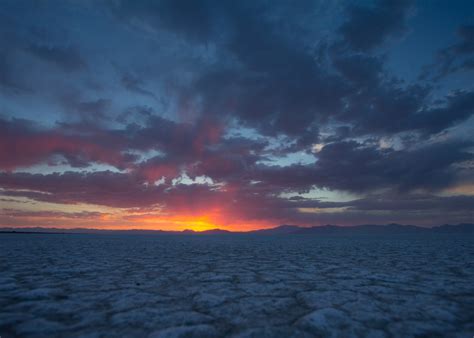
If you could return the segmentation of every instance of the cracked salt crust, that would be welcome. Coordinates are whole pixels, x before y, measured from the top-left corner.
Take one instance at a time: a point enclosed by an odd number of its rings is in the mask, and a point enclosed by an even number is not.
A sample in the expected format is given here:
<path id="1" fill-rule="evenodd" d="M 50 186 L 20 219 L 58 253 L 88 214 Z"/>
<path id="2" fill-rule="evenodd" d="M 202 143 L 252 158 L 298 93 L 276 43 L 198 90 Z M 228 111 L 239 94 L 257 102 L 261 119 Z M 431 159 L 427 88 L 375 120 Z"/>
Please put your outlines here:
<path id="1" fill-rule="evenodd" d="M 472 238 L 461 238 L 444 235 L 425 238 L 418 236 L 340 238 L 309 236 L 144 236 L 94 235 L 20 235 L 0 234 L 0 334 L 3 338 L 12 336 L 31 337 L 215 337 L 225 336 L 246 337 L 413 337 L 417 336 L 472 337 L 474 333 L 474 242 Z"/>

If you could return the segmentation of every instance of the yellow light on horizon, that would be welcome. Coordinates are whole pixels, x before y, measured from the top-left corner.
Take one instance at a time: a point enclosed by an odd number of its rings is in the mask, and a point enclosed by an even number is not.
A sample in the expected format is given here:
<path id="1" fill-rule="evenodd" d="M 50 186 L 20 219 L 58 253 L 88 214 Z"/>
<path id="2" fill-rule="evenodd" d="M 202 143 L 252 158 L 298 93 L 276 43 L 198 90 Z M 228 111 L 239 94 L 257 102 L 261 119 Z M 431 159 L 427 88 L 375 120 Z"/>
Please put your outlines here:
<path id="1" fill-rule="evenodd" d="M 160 224 L 175 225 L 176 230 L 183 230 L 204 231 L 212 229 L 220 228 L 220 226 L 212 221 L 206 216 L 187 216 L 165 217 L 160 217 L 153 216 L 149 217 L 144 217 L 136 220 L 141 223 L 154 224 Z"/>

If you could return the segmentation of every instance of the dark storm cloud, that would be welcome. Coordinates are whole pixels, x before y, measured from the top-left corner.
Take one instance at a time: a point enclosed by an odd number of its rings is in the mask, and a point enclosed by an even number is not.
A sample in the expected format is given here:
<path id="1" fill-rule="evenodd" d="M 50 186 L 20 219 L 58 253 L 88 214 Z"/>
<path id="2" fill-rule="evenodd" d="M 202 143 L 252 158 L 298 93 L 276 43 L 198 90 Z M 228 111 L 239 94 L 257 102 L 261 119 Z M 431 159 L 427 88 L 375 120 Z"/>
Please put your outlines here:
<path id="1" fill-rule="evenodd" d="M 349 220 L 345 217 L 350 216 L 356 219 L 369 215 L 369 219 L 376 219 L 382 215 L 395 218 L 399 220 L 405 217 L 405 221 L 411 219 L 421 220 L 428 215 L 436 214 L 442 219 L 437 222 L 443 222 L 443 220 L 456 219 L 460 221 L 469 221 L 469 212 L 472 212 L 472 204 L 474 201 L 474 196 L 445 196 L 413 194 L 405 194 L 399 195 L 370 195 L 365 198 L 342 202 L 327 201 L 315 199 L 297 198 L 284 201 L 284 200 L 273 199 L 273 207 L 280 210 L 281 214 L 280 217 L 296 218 L 299 216 L 301 220 L 322 219 L 331 222 L 344 222 Z M 300 208 L 306 209 L 306 214 L 297 214 L 296 210 Z M 387 223 L 388 219 L 378 218 Z M 313 209 L 317 214 L 311 213 Z M 337 210 L 343 210 L 343 213 Z"/>
<path id="2" fill-rule="evenodd" d="M 220 141 L 223 132 L 223 128 L 218 121 L 213 121 L 205 119 L 200 120 L 193 124 L 176 122 L 159 116 L 151 116 L 146 121 L 146 125 L 142 126 L 137 124 L 128 124 L 124 130 L 117 131 L 117 134 L 122 136 L 126 140 L 130 148 L 143 150 L 152 149 L 162 150 L 171 157 L 185 161 L 193 160 L 193 156 L 198 156 L 204 152 L 206 148 Z"/>
<path id="3" fill-rule="evenodd" d="M 457 30 L 457 34 L 460 41 L 439 51 L 437 57 L 437 63 L 425 68 L 423 75 L 424 78 L 434 77 L 435 79 L 439 79 L 453 73 L 463 71 L 472 71 L 474 68 L 474 25 L 463 25 Z"/>
<path id="4" fill-rule="evenodd" d="M 16 79 L 14 72 L 11 65 L 12 61 L 11 56 L 4 52 L 0 51 L 0 85 L 2 90 L 17 93 L 27 92 L 30 91 L 30 88 Z"/>
<path id="5" fill-rule="evenodd" d="M 203 113 L 218 116 L 229 113 L 241 119 L 243 123 L 255 126 L 268 135 L 283 132 L 296 136 L 307 131 L 307 127 L 312 124 L 317 114 L 326 115 L 340 107 L 340 93 L 345 89 L 342 80 L 327 73 L 317 62 L 315 53 L 309 43 L 310 36 L 299 36 L 297 31 L 286 30 L 288 24 L 295 25 L 310 14 L 314 14 L 319 8 L 310 2 L 302 2 L 296 6 L 289 6 L 283 2 L 277 4 L 246 2 L 195 2 L 181 1 L 168 3 L 167 1 L 151 4 L 150 3 L 120 2 L 119 11 L 120 15 L 142 20 L 157 27 L 164 27 L 195 43 L 214 44 L 223 55 L 223 60 L 219 60 L 208 69 L 198 75 L 189 88 L 183 89 L 183 95 L 191 95 L 200 102 Z M 197 13 L 192 19 L 186 20 L 189 13 Z M 168 18 L 160 21 L 161 16 Z M 290 9 L 283 13 L 282 9 Z"/>
<path id="6" fill-rule="evenodd" d="M 200 1 L 182 0 L 174 1 L 170 0 L 158 1 L 125 1 L 117 1 L 113 7 L 114 12 L 120 17 L 126 20 L 136 20 L 144 21 L 158 28 L 165 28 L 176 32 L 183 35 L 187 38 L 196 39 L 200 41 L 209 39 L 213 28 L 212 26 L 215 19 L 213 9 L 220 6 L 220 2 L 211 0 Z"/>
<path id="7" fill-rule="evenodd" d="M 109 99 L 101 98 L 90 100 L 85 100 L 80 96 L 80 92 L 74 91 L 70 91 L 63 94 L 60 98 L 60 103 L 64 110 L 64 113 L 69 119 L 79 121 L 82 123 L 96 124 L 102 122 L 107 122 L 110 118 L 110 113 L 112 101 Z"/>
<path id="8" fill-rule="evenodd" d="M 410 121 L 405 122 L 414 127 L 431 132 L 439 132 L 471 117 L 474 113 L 474 92 L 470 91 L 457 91 L 447 96 L 443 106 L 424 110 L 415 114 Z"/>
<path id="9" fill-rule="evenodd" d="M 349 81 L 362 88 L 370 88 L 376 86 L 380 83 L 383 76 L 383 59 L 376 57 L 362 54 L 346 55 L 339 55 L 335 54 L 333 57 L 334 65 L 339 72 Z"/>
<path id="10" fill-rule="evenodd" d="M 348 7 L 348 20 L 342 24 L 339 31 L 343 38 L 343 42 L 349 47 L 357 51 L 367 51 L 378 46 L 388 38 L 400 35 L 406 28 L 406 19 L 413 2 L 405 0 L 384 0 L 376 2 L 373 6 L 353 5 Z"/>
<path id="11" fill-rule="evenodd" d="M 198 160 L 198 161 L 191 166 L 188 171 L 191 176 L 195 176 L 206 175 L 217 181 L 238 182 L 247 181 L 253 178 L 253 172 L 257 161 L 261 159 L 264 149 L 268 144 L 263 141 L 258 141 L 241 138 L 230 138 L 223 141 L 207 150 Z"/>
<path id="12" fill-rule="evenodd" d="M 23 81 L 23 76 L 20 76 L 21 66 L 17 64 L 17 58 L 18 44 L 14 38 L 6 32 L 0 32 L 0 86 L 5 93 L 10 93 L 18 94 L 30 92 L 32 91 L 31 85 L 29 85 Z M 2 27 L 0 23 L 0 30 Z"/>
<path id="13" fill-rule="evenodd" d="M 150 97 L 155 97 L 155 95 L 150 91 L 146 89 L 145 88 L 143 81 L 138 77 L 130 73 L 126 73 L 122 75 L 121 81 L 124 87 L 130 91 L 133 92 L 143 95 L 152 96 Z"/>
<path id="14" fill-rule="evenodd" d="M 415 195 L 409 196 L 404 196 L 401 198 L 398 196 L 389 197 L 385 196 L 370 196 L 372 197 L 341 203 L 334 203 L 331 205 L 340 207 L 344 206 L 354 210 L 363 211 L 409 211 L 414 212 L 422 210 L 425 211 L 429 210 L 443 212 L 461 212 L 472 211 L 472 206 L 474 202 L 474 196 L 450 196 L 444 197 L 429 195 Z"/>
<path id="15" fill-rule="evenodd" d="M 28 48 L 28 50 L 42 60 L 53 63 L 65 71 L 76 71 L 86 67 L 86 63 L 80 55 L 78 51 L 71 47 L 62 48 L 60 47 L 54 47 L 37 45 L 33 45 Z"/>
<path id="16" fill-rule="evenodd" d="M 393 134 L 405 131 L 416 131 L 426 134 L 434 134 L 453 126 L 470 118 L 474 113 L 474 92 L 468 91 L 457 91 L 448 95 L 440 103 L 429 105 L 425 100 L 428 93 L 426 88 L 419 86 L 414 86 L 407 88 L 386 87 L 383 85 L 372 90 L 365 91 L 361 90 L 354 96 L 348 99 L 348 106 L 341 114 L 341 120 L 349 122 L 352 126 L 352 130 L 357 134 Z"/>
<path id="17" fill-rule="evenodd" d="M 0 11 L 0 84 L 15 93 L 34 93 L 44 89 L 39 83 L 58 74 L 68 76 L 72 73 L 79 74 L 88 68 L 86 57 L 81 53 L 80 46 L 74 45 L 66 35 L 70 28 L 60 26 L 58 30 L 53 29 L 55 25 L 61 26 L 61 19 L 54 23 L 49 22 L 44 13 L 50 14 L 55 12 L 44 3 L 29 4 L 10 1 L 3 1 Z M 35 23 L 29 20 L 31 12 L 36 13 L 40 21 Z M 56 91 L 56 87 L 48 89 Z"/>
<path id="18" fill-rule="evenodd" d="M 408 131 L 420 131 L 424 133 L 436 133 L 468 118 L 472 113 L 467 107 L 453 115 L 449 105 L 453 103 L 451 97 L 446 98 L 446 109 L 437 109 L 433 112 L 426 107 L 430 105 L 430 87 L 417 84 L 404 84 L 385 72 L 383 57 L 365 54 L 354 54 L 350 51 L 341 50 L 341 43 L 337 37 L 329 38 L 323 37 L 318 45 L 309 37 L 314 33 L 302 24 L 311 15 L 323 13 L 321 7 L 305 2 L 282 15 L 281 8 L 286 8 L 284 4 L 274 4 L 237 2 L 199 2 L 198 20 L 186 20 L 187 13 L 193 12 L 196 3 L 180 2 L 140 3 L 136 4 L 125 1 L 118 8 L 122 16 L 137 18 L 149 24 L 175 32 L 193 43 L 215 45 L 222 57 L 209 67 L 196 74 L 195 80 L 181 90 L 182 102 L 199 102 L 191 108 L 219 118 L 228 114 L 267 135 L 282 133 L 293 136 L 303 148 L 318 139 L 318 126 L 334 119 L 352 124 L 352 131 L 357 134 L 383 133 L 387 134 Z M 408 1 L 381 1 L 370 7 L 348 6 L 346 14 L 347 18 L 339 29 L 345 44 L 358 51 L 368 52 L 386 39 L 402 32 L 413 4 Z M 161 17 L 181 19 L 177 20 L 160 20 Z M 286 30 L 286 26 L 291 26 L 294 30 Z"/>
<path id="19" fill-rule="evenodd" d="M 435 190 L 449 186 L 456 182 L 457 172 L 451 165 L 472 160 L 474 156 L 469 150 L 473 143 L 439 143 L 412 150 L 397 151 L 392 149 L 382 149 L 353 142 L 342 141 L 326 145 L 318 154 L 318 161 L 313 165 L 295 165 L 284 167 L 261 167 L 255 176 L 268 184 L 277 186 L 283 189 L 296 189 L 302 191 L 307 191 L 313 186 L 346 191 L 360 192 L 384 188 L 394 188 L 400 191 L 407 191 L 419 188 Z"/>

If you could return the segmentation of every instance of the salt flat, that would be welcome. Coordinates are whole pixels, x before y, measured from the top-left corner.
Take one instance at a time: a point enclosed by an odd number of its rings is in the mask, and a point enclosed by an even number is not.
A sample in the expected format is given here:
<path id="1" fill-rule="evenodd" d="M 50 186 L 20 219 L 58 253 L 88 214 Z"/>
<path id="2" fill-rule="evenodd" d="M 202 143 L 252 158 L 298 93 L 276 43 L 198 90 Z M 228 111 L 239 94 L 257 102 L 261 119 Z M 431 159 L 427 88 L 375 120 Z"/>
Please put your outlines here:
<path id="1" fill-rule="evenodd" d="M 472 337 L 474 332 L 474 239 L 444 235 L 375 237 L 369 236 L 346 237 L 225 235 L 221 236 L 178 236 L 140 235 L 0 234 L 0 336 L 86 337 L 203 337 L 224 336 L 247 337 L 348 337 L 352 336 L 369 337 Z"/>

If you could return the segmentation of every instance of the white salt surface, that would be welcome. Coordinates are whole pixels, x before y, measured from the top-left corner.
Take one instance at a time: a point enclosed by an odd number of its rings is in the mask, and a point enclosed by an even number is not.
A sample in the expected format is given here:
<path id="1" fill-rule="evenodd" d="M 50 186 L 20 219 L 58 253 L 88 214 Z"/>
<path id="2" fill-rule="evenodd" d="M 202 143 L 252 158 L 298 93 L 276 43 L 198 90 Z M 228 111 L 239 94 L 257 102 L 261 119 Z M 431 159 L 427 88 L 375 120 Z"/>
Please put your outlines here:
<path id="1" fill-rule="evenodd" d="M 414 236 L 370 237 L 258 236 L 63 235 L 0 234 L 0 334 L 2 338 L 13 337 L 251 337 L 474 337 L 474 241 L 472 237 L 465 238 L 442 235 L 428 237 Z"/>

